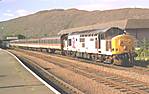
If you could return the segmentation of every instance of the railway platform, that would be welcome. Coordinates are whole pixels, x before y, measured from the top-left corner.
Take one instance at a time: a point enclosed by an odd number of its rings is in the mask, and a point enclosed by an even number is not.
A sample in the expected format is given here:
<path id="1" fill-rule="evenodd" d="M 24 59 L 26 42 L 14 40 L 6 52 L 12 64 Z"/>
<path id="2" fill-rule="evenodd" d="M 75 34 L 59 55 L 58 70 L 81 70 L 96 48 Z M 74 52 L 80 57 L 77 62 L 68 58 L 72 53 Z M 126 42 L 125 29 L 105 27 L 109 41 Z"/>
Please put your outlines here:
<path id="1" fill-rule="evenodd" d="M 1 49 L 0 50 L 0 94 L 56 94 L 48 88 L 28 71 L 11 55 L 5 51 Z"/>

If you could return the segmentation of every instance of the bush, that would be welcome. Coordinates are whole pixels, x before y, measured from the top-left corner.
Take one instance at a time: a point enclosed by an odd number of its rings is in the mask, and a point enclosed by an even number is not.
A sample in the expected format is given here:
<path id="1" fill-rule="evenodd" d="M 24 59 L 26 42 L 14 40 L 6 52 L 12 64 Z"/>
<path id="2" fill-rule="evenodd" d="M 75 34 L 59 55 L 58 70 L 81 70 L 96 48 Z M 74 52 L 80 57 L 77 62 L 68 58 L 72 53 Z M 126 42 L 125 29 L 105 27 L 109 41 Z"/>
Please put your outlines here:
<path id="1" fill-rule="evenodd" d="M 139 47 L 136 51 L 138 55 L 137 59 L 145 60 L 149 60 L 149 40 L 148 40 L 144 38 L 139 44 L 138 42 L 138 47 Z"/>

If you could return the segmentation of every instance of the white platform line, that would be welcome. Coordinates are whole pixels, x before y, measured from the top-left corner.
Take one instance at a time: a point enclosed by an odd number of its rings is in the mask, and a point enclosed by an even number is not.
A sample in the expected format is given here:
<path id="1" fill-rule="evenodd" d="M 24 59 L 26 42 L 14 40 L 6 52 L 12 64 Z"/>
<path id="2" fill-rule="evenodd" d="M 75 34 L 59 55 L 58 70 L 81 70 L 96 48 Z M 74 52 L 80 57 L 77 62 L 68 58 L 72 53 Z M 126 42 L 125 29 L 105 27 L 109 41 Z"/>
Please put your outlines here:
<path id="1" fill-rule="evenodd" d="M 56 94 L 62 94 L 54 88 L 42 79 L 36 74 L 26 66 L 13 54 L 11 52 L 4 50 L 2 50 L 6 52 L 15 58 L 22 66 L 26 69 L 35 77 L 40 81 L 51 90 Z"/>

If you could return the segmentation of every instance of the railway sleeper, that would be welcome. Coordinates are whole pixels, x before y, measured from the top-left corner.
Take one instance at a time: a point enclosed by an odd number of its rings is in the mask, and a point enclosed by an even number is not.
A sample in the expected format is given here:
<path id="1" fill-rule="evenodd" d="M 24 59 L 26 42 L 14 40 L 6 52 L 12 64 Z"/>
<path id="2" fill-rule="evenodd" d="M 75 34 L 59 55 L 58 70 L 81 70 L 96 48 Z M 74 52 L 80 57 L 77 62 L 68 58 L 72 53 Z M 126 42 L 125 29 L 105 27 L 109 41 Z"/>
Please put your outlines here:
<path id="1" fill-rule="evenodd" d="M 131 87 L 142 87 L 144 85 L 140 84 L 133 84 L 135 85 L 131 85 Z"/>
<path id="2" fill-rule="evenodd" d="M 120 82 L 124 83 L 130 83 L 130 81 L 126 80 L 124 80 Z"/>
<path id="3" fill-rule="evenodd" d="M 114 87 L 116 86 L 112 84 L 110 85 L 108 86 L 110 87 Z"/>
<path id="4" fill-rule="evenodd" d="M 140 90 L 148 90 L 149 88 L 142 86 L 144 87 L 139 87 Z"/>
<path id="5" fill-rule="evenodd" d="M 125 93 L 128 94 L 140 94 L 136 92 L 127 92 L 129 93 Z"/>
<path id="6" fill-rule="evenodd" d="M 116 89 L 120 90 L 125 88 L 120 87 L 115 87 L 115 89 Z"/>
<path id="7" fill-rule="evenodd" d="M 103 85 L 108 85 L 108 86 L 112 84 L 110 83 L 106 83 Z"/>
<path id="8" fill-rule="evenodd" d="M 116 80 L 117 81 L 121 79 L 116 77 L 114 78 L 106 78 L 112 80 Z"/>
<path id="9" fill-rule="evenodd" d="M 131 86 L 132 85 L 136 85 L 132 82 L 128 83 L 125 84 Z"/>
<path id="10" fill-rule="evenodd" d="M 128 90 L 124 88 L 120 89 L 121 92 L 127 92 Z"/>
<path id="11" fill-rule="evenodd" d="M 117 77 L 114 76 L 110 76 L 112 77 L 104 77 L 107 79 L 112 79 Z"/>

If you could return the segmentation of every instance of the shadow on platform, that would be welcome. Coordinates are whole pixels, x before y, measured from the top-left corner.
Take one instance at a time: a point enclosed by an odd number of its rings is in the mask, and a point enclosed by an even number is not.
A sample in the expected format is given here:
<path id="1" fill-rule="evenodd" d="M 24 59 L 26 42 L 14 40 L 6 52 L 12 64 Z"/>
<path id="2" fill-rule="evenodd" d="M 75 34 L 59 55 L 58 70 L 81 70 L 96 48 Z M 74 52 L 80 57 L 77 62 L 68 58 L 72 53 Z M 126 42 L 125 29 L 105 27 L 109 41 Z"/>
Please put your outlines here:
<path id="1" fill-rule="evenodd" d="M 26 87 L 37 86 L 41 86 L 45 84 L 35 84 L 33 85 L 18 85 L 8 86 L 4 86 L 0 87 L 0 89 L 3 88 L 13 88 Z"/>

